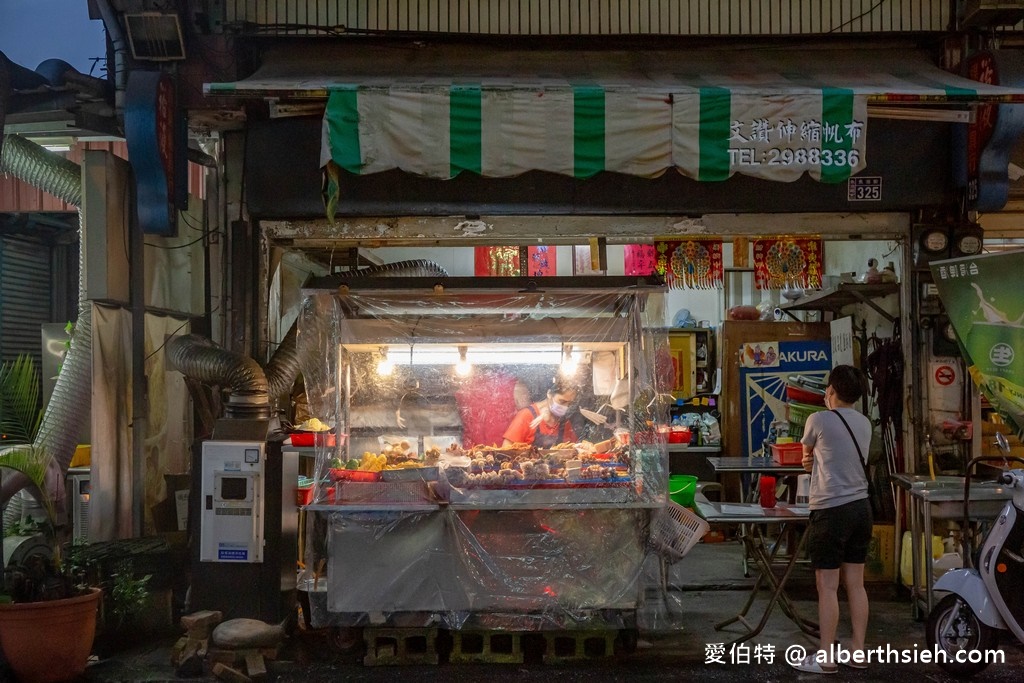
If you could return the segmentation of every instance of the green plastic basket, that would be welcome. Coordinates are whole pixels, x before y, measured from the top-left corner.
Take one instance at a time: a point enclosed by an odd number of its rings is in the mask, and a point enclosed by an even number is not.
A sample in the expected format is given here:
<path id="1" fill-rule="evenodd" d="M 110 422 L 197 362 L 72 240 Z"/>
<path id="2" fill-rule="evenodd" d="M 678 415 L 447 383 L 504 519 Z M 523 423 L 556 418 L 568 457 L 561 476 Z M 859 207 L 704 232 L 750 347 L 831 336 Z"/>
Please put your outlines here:
<path id="1" fill-rule="evenodd" d="M 809 415 L 816 412 L 826 410 L 825 406 L 814 405 L 796 402 L 788 402 L 787 407 L 789 426 L 788 434 L 795 439 L 799 439 L 803 435 L 804 426 Z"/>
<path id="2" fill-rule="evenodd" d="M 672 501 L 684 507 L 689 507 L 693 505 L 697 481 L 697 477 L 690 475 L 670 475 L 669 480 L 669 496 Z"/>

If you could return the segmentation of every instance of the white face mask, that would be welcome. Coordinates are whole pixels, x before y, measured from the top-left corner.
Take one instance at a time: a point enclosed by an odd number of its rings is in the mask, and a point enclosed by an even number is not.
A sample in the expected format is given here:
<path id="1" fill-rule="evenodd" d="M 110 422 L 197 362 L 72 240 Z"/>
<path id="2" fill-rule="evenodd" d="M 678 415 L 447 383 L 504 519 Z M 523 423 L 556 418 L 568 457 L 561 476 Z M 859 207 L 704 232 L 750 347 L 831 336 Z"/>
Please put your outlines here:
<path id="1" fill-rule="evenodd" d="M 560 418 L 565 416 L 569 410 L 567 405 L 557 403 L 551 400 L 548 407 L 551 414 L 556 417 Z"/>

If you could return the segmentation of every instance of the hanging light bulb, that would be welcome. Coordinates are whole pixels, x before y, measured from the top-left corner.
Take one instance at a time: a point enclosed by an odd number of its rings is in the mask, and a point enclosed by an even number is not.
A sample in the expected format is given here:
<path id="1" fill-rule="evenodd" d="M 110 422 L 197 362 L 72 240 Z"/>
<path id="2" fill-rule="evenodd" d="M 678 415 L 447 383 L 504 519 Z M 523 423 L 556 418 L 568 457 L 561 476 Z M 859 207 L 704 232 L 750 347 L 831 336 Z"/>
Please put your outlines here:
<path id="1" fill-rule="evenodd" d="M 381 346 L 379 352 L 379 358 L 376 369 L 379 376 L 390 376 L 394 370 L 394 363 L 388 358 L 388 348 L 385 346 Z"/>
<path id="2" fill-rule="evenodd" d="M 467 359 L 467 346 L 458 346 L 459 356 L 459 360 L 455 366 L 455 372 L 460 377 L 467 377 L 472 371 L 472 366 Z"/>
<path id="3" fill-rule="evenodd" d="M 561 363 L 560 369 L 562 376 L 572 376 L 577 372 L 578 366 L 578 359 L 573 350 L 572 345 L 565 345 L 563 355 L 563 359 Z"/>

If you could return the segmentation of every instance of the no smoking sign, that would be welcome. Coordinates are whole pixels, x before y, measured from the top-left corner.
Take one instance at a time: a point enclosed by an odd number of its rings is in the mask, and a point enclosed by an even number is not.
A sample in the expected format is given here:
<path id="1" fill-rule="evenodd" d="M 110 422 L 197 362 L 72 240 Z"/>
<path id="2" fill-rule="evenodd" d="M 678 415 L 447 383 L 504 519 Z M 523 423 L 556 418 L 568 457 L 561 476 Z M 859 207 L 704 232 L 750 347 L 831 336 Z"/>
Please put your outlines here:
<path id="1" fill-rule="evenodd" d="M 950 386 L 956 379 L 956 373 L 953 367 L 949 365 L 940 365 L 935 368 L 934 374 L 935 382 L 941 386 Z"/>

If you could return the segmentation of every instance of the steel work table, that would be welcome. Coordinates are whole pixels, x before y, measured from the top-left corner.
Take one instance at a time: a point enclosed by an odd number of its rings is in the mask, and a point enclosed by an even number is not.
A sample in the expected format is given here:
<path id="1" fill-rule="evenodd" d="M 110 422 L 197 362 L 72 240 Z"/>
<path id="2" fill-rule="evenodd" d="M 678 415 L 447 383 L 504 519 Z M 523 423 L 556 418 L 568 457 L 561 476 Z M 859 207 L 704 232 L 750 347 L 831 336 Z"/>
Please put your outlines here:
<path id="1" fill-rule="evenodd" d="M 912 564 L 912 606 L 914 618 L 920 618 L 922 605 L 927 616 L 934 606 L 933 593 L 933 561 L 930 545 L 933 534 L 933 519 L 956 520 L 963 518 L 964 489 L 962 477 L 945 477 L 936 483 L 920 475 L 897 474 L 892 476 L 893 482 L 908 494 L 908 515 L 910 523 Z M 969 516 L 970 520 L 994 520 L 1012 494 L 1009 490 L 990 482 L 976 482 L 972 480 Z M 924 540 L 929 539 L 926 547 Z"/>
<path id="2" fill-rule="evenodd" d="M 782 465 L 778 463 L 771 457 L 752 457 L 708 457 L 707 461 L 717 474 L 752 474 L 756 475 L 767 474 L 777 474 L 792 476 L 807 473 L 802 465 Z M 754 498 L 754 492 L 757 491 L 756 481 L 751 481 L 750 490 L 741 497 L 749 503 L 757 502 Z M 795 485 L 792 493 L 795 497 Z M 795 498 L 791 498 L 791 502 L 795 502 Z"/>
<path id="3" fill-rule="evenodd" d="M 742 480 L 740 484 L 741 498 L 746 503 L 757 503 L 758 482 L 761 474 L 777 474 L 794 478 L 799 475 L 807 473 L 802 465 L 782 465 L 778 463 L 770 456 L 751 456 L 747 457 L 708 457 L 707 460 L 717 474 L 750 474 L 754 475 L 749 484 L 749 489 L 744 492 Z M 790 486 L 788 498 L 790 503 L 796 503 L 796 484 Z M 750 556 L 745 554 L 743 560 L 743 570 L 745 578 L 749 576 L 748 560 Z M 788 542 L 791 547 L 795 545 L 795 537 L 790 533 Z M 745 527 L 740 528 L 741 533 L 746 532 Z"/>
<path id="4" fill-rule="evenodd" d="M 708 457 L 707 461 L 715 469 L 716 473 L 756 473 L 779 474 L 801 474 L 806 472 L 802 465 L 782 465 L 778 463 L 771 457 Z"/>
<path id="5" fill-rule="evenodd" d="M 717 631 L 739 621 L 748 631 L 734 639 L 729 645 L 743 642 L 761 633 L 767 623 L 776 604 L 802 631 L 814 637 L 818 637 L 818 625 L 800 616 L 785 590 L 785 586 L 794 566 L 806 536 L 810 512 L 807 506 L 778 503 L 776 507 L 767 509 L 758 504 L 742 503 L 714 503 L 699 499 L 695 501 L 698 514 L 710 523 L 735 523 L 741 525 L 740 537 L 747 555 L 753 558 L 759 573 L 744 607 L 737 615 L 715 625 Z M 773 568 L 780 544 L 769 544 L 764 534 L 764 527 L 778 526 L 779 537 L 791 524 L 804 525 L 798 544 L 791 552 L 781 576 L 777 577 Z M 764 581 L 773 589 L 759 621 L 753 625 L 746 619 Z"/>

